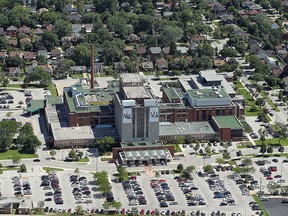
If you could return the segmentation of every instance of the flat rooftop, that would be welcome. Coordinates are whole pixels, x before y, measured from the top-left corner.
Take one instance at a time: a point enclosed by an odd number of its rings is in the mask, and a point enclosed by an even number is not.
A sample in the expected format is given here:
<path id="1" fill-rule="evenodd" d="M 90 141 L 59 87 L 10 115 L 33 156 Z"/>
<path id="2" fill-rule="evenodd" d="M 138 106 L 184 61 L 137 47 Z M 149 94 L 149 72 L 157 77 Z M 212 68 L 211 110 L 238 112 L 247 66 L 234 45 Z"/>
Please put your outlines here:
<path id="1" fill-rule="evenodd" d="M 44 100 L 32 100 L 30 101 L 30 105 L 28 105 L 28 107 L 24 109 L 26 111 L 31 113 L 36 112 L 40 111 L 39 110 L 44 108 L 45 107 L 45 103 Z"/>
<path id="2" fill-rule="evenodd" d="M 132 98 L 130 99 L 139 98 L 148 98 L 152 97 L 148 93 L 145 87 L 143 86 L 137 86 L 133 87 L 123 87 L 124 92 L 127 98 Z"/>
<path id="3" fill-rule="evenodd" d="M 94 139 L 95 137 L 93 132 L 90 126 L 86 126 L 70 127 L 59 127 L 58 124 L 52 123 L 51 124 L 52 129 L 53 133 L 53 136 L 55 140 L 64 140 L 83 139 Z"/>
<path id="4" fill-rule="evenodd" d="M 217 81 L 218 82 L 222 80 L 220 76 L 219 76 L 215 70 L 203 70 L 205 71 L 201 71 L 200 70 L 199 75 L 203 78 L 208 82 L 212 82 L 215 81 L 213 82 Z"/>
<path id="5" fill-rule="evenodd" d="M 120 77 L 123 83 L 137 83 L 142 82 L 142 80 L 139 74 L 133 73 L 124 73 L 120 75 Z"/>
<path id="6" fill-rule="evenodd" d="M 62 97 L 60 96 L 55 96 L 47 95 L 46 99 L 47 97 L 46 105 L 51 105 L 62 104 L 63 102 Z"/>
<path id="7" fill-rule="evenodd" d="M 237 118 L 236 116 L 213 116 L 212 118 L 214 119 L 217 124 L 219 128 L 225 128 L 238 129 L 242 129 L 242 125 L 241 124 Z"/>
<path id="8" fill-rule="evenodd" d="M 164 145 L 160 142 L 156 142 L 144 141 L 139 141 L 139 142 L 123 143 L 121 143 L 121 147 L 123 148 L 127 148 L 148 147 L 162 146 Z"/>
<path id="9" fill-rule="evenodd" d="M 229 96 L 224 89 L 220 87 L 221 88 L 214 87 L 216 88 L 211 87 L 210 88 L 200 89 L 198 89 L 188 90 L 188 92 L 191 96 L 193 98 L 201 98 L 205 99 L 216 98 L 230 98 Z"/>
<path id="10" fill-rule="evenodd" d="M 184 95 L 181 89 L 179 88 L 173 88 L 163 87 L 162 90 L 167 96 L 170 102 L 172 102 L 173 99 L 183 98 Z"/>
<path id="11" fill-rule="evenodd" d="M 160 122 L 159 125 L 159 136 L 172 135 L 177 135 L 181 134 L 185 135 L 202 134 L 214 134 L 218 132 L 215 132 L 209 123 L 209 122 L 204 121 L 206 122 L 178 122 L 174 123 L 166 122 Z"/>
<path id="12" fill-rule="evenodd" d="M 120 152 L 120 156 L 122 160 L 140 160 L 157 159 L 171 159 L 172 157 L 168 149 L 161 149 L 159 150 L 148 150 L 130 151 L 125 151 L 121 154 Z"/>

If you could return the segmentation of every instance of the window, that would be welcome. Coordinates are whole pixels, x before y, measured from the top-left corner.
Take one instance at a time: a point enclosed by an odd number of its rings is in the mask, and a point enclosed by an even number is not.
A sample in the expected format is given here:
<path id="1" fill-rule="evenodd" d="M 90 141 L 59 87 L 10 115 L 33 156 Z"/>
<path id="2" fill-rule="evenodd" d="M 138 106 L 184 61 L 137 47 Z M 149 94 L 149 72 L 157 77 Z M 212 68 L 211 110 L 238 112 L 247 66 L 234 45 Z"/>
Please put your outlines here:
<path id="1" fill-rule="evenodd" d="M 219 116 L 220 114 L 220 108 L 216 108 L 216 116 Z"/>

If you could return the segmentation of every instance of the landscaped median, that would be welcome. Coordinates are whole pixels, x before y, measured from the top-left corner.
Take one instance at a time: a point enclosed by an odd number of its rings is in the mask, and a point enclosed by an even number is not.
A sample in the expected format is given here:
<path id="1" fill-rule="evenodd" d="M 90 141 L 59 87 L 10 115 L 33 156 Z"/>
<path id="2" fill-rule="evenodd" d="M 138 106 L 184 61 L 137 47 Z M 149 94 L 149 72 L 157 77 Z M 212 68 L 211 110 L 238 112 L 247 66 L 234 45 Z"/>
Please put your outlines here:
<path id="1" fill-rule="evenodd" d="M 20 166 L 3 166 L 5 167 L 0 167 L 0 174 L 3 174 L 4 171 L 10 171 L 19 170 L 20 168 Z"/>
<path id="2" fill-rule="evenodd" d="M 48 173 L 48 172 L 59 171 L 63 171 L 65 170 L 61 168 L 47 167 L 42 167 L 42 169 Z"/>
<path id="3" fill-rule="evenodd" d="M 272 138 L 270 139 L 266 139 L 264 142 L 264 144 L 271 145 L 277 145 L 288 146 L 288 139 L 281 139 L 279 144 L 279 138 Z M 255 140 L 256 145 L 260 146 L 262 145 L 262 141 L 260 140 Z"/>
<path id="4" fill-rule="evenodd" d="M 257 195 L 252 195 L 253 198 L 258 205 L 261 209 L 263 213 L 263 216 L 269 216 L 269 215 L 267 211 L 261 201 L 258 197 Z"/>
<path id="5" fill-rule="evenodd" d="M 261 91 L 262 98 L 263 96 L 267 102 L 276 112 L 280 112 L 279 108 L 275 105 L 272 101 L 265 93 L 266 92 Z"/>
<path id="6" fill-rule="evenodd" d="M 31 154 L 21 153 L 21 151 L 17 150 L 9 150 L 5 152 L 0 152 L 0 160 L 8 160 L 12 159 L 15 154 L 19 154 L 20 155 L 20 159 L 38 158 L 39 157 L 38 154 Z"/>

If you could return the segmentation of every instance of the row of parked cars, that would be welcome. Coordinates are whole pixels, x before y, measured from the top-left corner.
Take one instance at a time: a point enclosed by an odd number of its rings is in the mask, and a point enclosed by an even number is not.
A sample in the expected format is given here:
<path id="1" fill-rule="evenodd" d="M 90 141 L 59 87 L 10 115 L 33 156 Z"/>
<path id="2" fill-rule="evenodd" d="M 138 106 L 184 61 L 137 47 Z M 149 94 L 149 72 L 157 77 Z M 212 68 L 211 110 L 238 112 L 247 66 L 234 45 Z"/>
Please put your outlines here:
<path id="1" fill-rule="evenodd" d="M 52 197 L 49 196 L 53 196 L 53 197 L 55 204 L 63 204 L 64 202 L 62 196 L 62 190 L 59 184 L 59 180 L 56 174 L 56 173 L 53 172 L 48 175 L 44 175 L 40 177 L 42 181 L 40 186 L 44 187 L 43 188 L 43 190 L 50 190 L 46 192 L 45 191 L 45 196 L 47 196 L 47 198 L 43 201 L 52 201 Z M 53 188 L 53 192 L 52 190 Z"/>
<path id="2" fill-rule="evenodd" d="M 123 188 L 127 196 L 128 201 L 130 206 L 139 205 L 146 205 L 147 203 L 146 199 L 142 190 L 139 184 L 136 179 L 136 176 L 131 176 L 129 179 L 129 181 L 126 181 L 122 183 Z"/>
<path id="3" fill-rule="evenodd" d="M 216 199 L 221 199 L 220 206 L 232 206 L 236 205 L 235 200 L 234 200 L 230 191 L 226 189 L 224 182 L 224 181 L 219 179 L 219 175 L 217 174 L 211 174 L 207 180 L 205 181 L 208 183 L 209 187 L 213 192 L 214 193 L 213 198 Z"/>
<path id="4" fill-rule="evenodd" d="M 171 202 L 170 205 L 172 204 L 173 205 L 175 201 L 175 198 L 168 184 L 165 179 L 153 179 L 151 180 L 150 181 L 150 186 L 154 191 L 156 197 L 159 202 L 160 207 L 168 207 L 168 202 Z"/>
<path id="5" fill-rule="evenodd" d="M 177 182 L 179 187 L 180 187 L 182 192 L 185 196 L 187 201 L 187 205 L 190 206 L 202 205 L 206 205 L 206 201 L 205 203 L 204 197 L 199 194 L 195 194 L 194 191 L 198 190 L 198 188 L 194 183 L 192 178 L 186 178 L 177 176 L 173 178 L 176 179 Z"/>
<path id="6" fill-rule="evenodd" d="M 71 186 L 73 189 L 72 188 L 72 193 L 74 197 L 75 201 L 75 204 L 90 203 L 92 203 L 91 197 L 91 193 L 90 189 L 88 185 L 88 182 L 85 176 L 79 177 L 76 175 L 71 175 L 70 178 Z"/>
<path id="7" fill-rule="evenodd" d="M 21 182 L 19 177 L 18 176 L 14 176 L 13 178 L 12 176 L 12 181 L 15 193 L 14 194 L 16 197 L 26 195 L 32 195 L 32 192 L 30 184 L 28 181 L 26 181 L 22 183 Z"/>

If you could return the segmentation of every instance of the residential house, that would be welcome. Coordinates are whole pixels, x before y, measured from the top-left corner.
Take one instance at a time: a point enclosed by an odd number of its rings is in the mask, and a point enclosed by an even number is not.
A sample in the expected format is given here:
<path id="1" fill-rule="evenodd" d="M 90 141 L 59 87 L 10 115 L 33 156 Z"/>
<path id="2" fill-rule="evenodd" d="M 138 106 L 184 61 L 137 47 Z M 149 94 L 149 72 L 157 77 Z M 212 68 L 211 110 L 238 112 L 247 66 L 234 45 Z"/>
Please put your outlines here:
<path id="1" fill-rule="evenodd" d="M 280 28 L 278 24 L 274 22 L 271 26 L 271 30 L 275 30 Z"/>
<path id="2" fill-rule="evenodd" d="M 161 47 L 150 47 L 150 49 L 149 49 L 151 54 L 153 55 L 157 55 L 161 53 Z"/>
<path id="3" fill-rule="evenodd" d="M 191 34 L 190 41 L 190 42 L 194 42 L 199 44 L 200 43 L 205 40 L 205 37 L 203 35 L 193 34 L 192 36 Z"/>
<path id="4" fill-rule="evenodd" d="M 91 33 L 93 30 L 93 24 L 85 24 L 85 32 L 87 33 Z"/>
<path id="5" fill-rule="evenodd" d="M 16 36 L 18 29 L 16 27 L 12 26 L 11 26 L 9 27 L 8 27 L 6 31 L 6 35 L 14 37 Z"/>
<path id="6" fill-rule="evenodd" d="M 173 12 L 171 11 L 165 11 L 167 12 L 163 12 L 163 17 L 167 18 L 168 17 L 172 16 L 173 14 Z"/>
<path id="7" fill-rule="evenodd" d="M 7 56 L 6 51 L 0 51 L 0 63 L 5 63 L 5 59 Z"/>
<path id="8" fill-rule="evenodd" d="M 18 31 L 20 33 L 27 34 L 25 35 L 30 35 L 31 33 L 31 28 L 26 26 L 23 26 L 19 28 Z"/>
<path id="9" fill-rule="evenodd" d="M 282 75 L 283 70 L 280 68 L 278 67 L 272 70 L 272 72 L 273 76 L 278 77 L 280 77 L 281 73 Z"/>
<path id="10" fill-rule="evenodd" d="M 162 11 L 163 7 L 164 9 L 165 3 L 163 2 L 156 2 L 156 9 L 160 11 Z"/>
<path id="11" fill-rule="evenodd" d="M 162 51 L 164 54 L 169 54 L 170 52 L 170 47 L 164 47 L 163 46 Z"/>
<path id="12" fill-rule="evenodd" d="M 20 44 L 22 43 L 27 44 L 27 43 L 31 43 L 31 39 L 27 37 L 23 38 L 19 40 Z"/>
<path id="13" fill-rule="evenodd" d="M 20 67 L 9 67 L 8 70 L 10 76 L 19 76 L 20 74 Z"/>
<path id="14" fill-rule="evenodd" d="M 46 30 L 51 31 L 53 31 L 54 27 L 55 26 L 51 24 L 47 24 L 49 25 L 46 25 Z"/>
<path id="15" fill-rule="evenodd" d="M 255 3 L 252 1 L 244 1 L 241 3 L 241 7 L 244 8 L 251 8 Z"/>
<path id="16" fill-rule="evenodd" d="M 77 12 L 77 7 L 72 4 L 71 5 L 70 3 L 66 5 L 63 10 L 66 12 L 70 13 L 73 12 Z"/>
<path id="17" fill-rule="evenodd" d="M 72 46 L 68 48 L 65 50 L 65 57 L 70 57 L 73 53 L 74 46 L 73 48 Z"/>
<path id="18" fill-rule="evenodd" d="M 61 38 L 61 43 L 62 47 L 66 48 L 70 47 L 72 43 L 71 44 L 71 39 L 73 39 L 69 36 L 66 36 Z"/>
<path id="19" fill-rule="evenodd" d="M 71 25 L 72 31 L 72 33 L 80 34 L 80 33 L 82 29 L 82 25 L 80 24 L 73 24 Z"/>
<path id="20" fill-rule="evenodd" d="M 35 57 L 34 52 L 33 52 L 28 51 L 24 52 L 23 56 L 24 60 L 29 61 L 33 61 L 31 60 L 35 59 Z"/>
<path id="21" fill-rule="evenodd" d="M 82 17 L 79 13 L 75 12 L 74 13 L 68 14 L 66 17 L 69 21 L 74 22 L 78 22 L 79 23 L 82 19 Z"/>
<path id="22" fill-rule="evenodd" d="M 50 64 L 46 64 L 44 65 L 39 65 L 39 67 L 40 67 L 45 71 L 50 73 L 53 74 L 54 70 Z"/>
<path id="23" fill-rule="evenodd" d="M 214 14 L 218 14 L 222 13 L 226 11 L 226 8 L 222 5 L 219 3 L 218 4 L 214 4 L 211 9 L 212 10 Z"/>
<path id="24" fill-rule="evenodd" d="M 249 40 L 248 43 L 248 48 L 249 46 L 248 52 L 254 54 L 258 54 L 258 53 L 261 48 L 261 44 L 259 43 L 255 40 Z"/>
<path id="25" fill-rule="evenodd" d="M 126 40 L 131 43 L 139 42 L 140 40 L 140 38 L 135 34 L 129 34 Z"/>
<path id="26" fill-rule="evenodd" d="M 146 62 L 141 62 L 141 69 L 144 71 L 153 71 L 154 69 L 152 61 L 144 61 Z"/>
<path id="27" fill-rule="evenodd" d="M 114 62 L 114 69 L 120 71 L 126 71 L 126 67 L 125 63 L 121 61 L 122 62 Z"/>
<path id="28" fill-rule="evenodd" d="M 123 52 L 127 55 L 129 55 L 130 54 L 133 49 L 134 51 L 134 46 L 125 46 Z"/>
<path id="29" fill-rule="evenodd" d="M 40 36 L 42 36 L 44 32 L 41 28 L 37 28 L 34 30 L 35 34 L 35 35 Z"/>
<path id="30" fill-rule="evenodd" d="M 48 51 L 46 50 L 38 50 L 37 55 L 38 56 L 42 55 L 43 56 L 44 56 L 46 60 L 49 56 L 48 55 Z"/>
<path id="31" fill-rule="evenodd" d="M 288 76 L 287 76 L 283 78 L 282 79 L 282 85 L 285 93 L 287 93 L 288 91 Z"/>
<path id="32" fill-rule="evenodd" d="M 176 49 L 179 53 L 184 55 L 187 54 L 187 47 L 183 46 L 177 46 Z"/>
<path id="33" fill-rule="evenodd" d="M 158 59 L 157 58 L 155 65 L 155 67 L 159 70 L 167 70 L 168 68 L 168 61 L 162 58 Z"/>
<path id="34" fill-rule="evenodd" d="M 53 49 L 52 51 L 51 49 L 51 57 L 53 58 L 60 59 L 61 57 L 61 50 L 57 49 Z"/>
<path id="35" fill-rule="evenodd" d="M 137 47 L 136 50 L 137 55 L 140 56 L 145 55 L 147 51 L 146 47 Z"/>
<path id="36" fill-rule="evenodd" d="M 191 41 L 189 45 L 189 49 L 192 50 L 196 50 L 198 46 L 199 45 L 195 42 Z"/>
<path id="37" fill-rule="evenodd" d="M 258 57 L 265 62 L 270 65 L 271 70 L 272 70 L 278 67 L 277 64 L 277 59 L 276 59 L 273 57 L 268 56 L 266 52 L 264 50 L 260 49 L 258 53 Z"/>
<path id="38" fill-rule="evenodd" d="M 288 53 L 286 49 L 281 49 L 277 50 L 278 55 L 283 59 L 287 57 L 287 53 Z"/>
<path id="39" fill-rule="evenodd" d="M 9 57 L 18 57 L 22 58 L 23 54 L 21 51 L 9 51 Z"/>
<path id="40" fill-rule="evenodd" d="M 93 4 L 85 4 L 84 7 L 84 12 L 88 13 L 89 12 L 94 12 L 95 8 L 94 8 Z"/>
<path id="41" fill-rule="evenodd" d="M 18 43 L 17 39 L 9 39 L 8 42 L 9 45 L 15 47 L 17 47 Z"/>
<path id="42" fill-rule="evenodd" d="M 99 63 L 94 63 L 94 72 L 100 72 L 98 73 L 104 72 L 105 68 L 105 66 L 103 62 L 97 62 Z"/>
<path id="43" fill-rule="evenodd" d="M 225 63 L 225 61 L 223 59 L 217 58 L 213 60 L 213 63 L 214 67 L 218 68 L 224 65 Z"/>
<path id="44" fill-rule="evenodd" d="M 225 24 L 230 24 L 234 23 L 233 17 L 234 19 L 233 15 L 226 13 L 224 13 L 218 16 L 224 25 Z"/>
<path id="45" fill-rule="evenodd" d="M 37 13 L 40 15 L 44 13 L 48 12 L 50 11 L 46 8 L 42 8 L 38 9 Z"/>
<path id="46" fill-rule="evenodd" d="M 87 71 L 87 70 L 86 66 L 72 66 L 71 69 L 72 72 L 75 73 L 83 73 Z"/>

